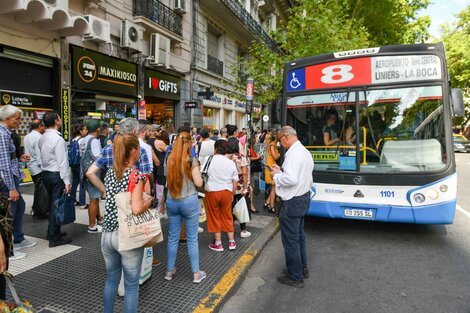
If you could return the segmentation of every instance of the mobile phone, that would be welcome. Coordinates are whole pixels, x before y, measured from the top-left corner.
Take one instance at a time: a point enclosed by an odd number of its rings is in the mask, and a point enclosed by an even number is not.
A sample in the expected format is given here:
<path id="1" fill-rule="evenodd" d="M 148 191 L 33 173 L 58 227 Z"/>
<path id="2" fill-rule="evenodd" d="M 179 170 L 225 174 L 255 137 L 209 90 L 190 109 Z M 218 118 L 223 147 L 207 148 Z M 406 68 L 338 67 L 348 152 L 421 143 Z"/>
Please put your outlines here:
<path id="1" fill-rule="evenodd" d="M 268 165 L 265 166 L 267 167 L 269 171 L 272 171 L 272 167 Z"/>

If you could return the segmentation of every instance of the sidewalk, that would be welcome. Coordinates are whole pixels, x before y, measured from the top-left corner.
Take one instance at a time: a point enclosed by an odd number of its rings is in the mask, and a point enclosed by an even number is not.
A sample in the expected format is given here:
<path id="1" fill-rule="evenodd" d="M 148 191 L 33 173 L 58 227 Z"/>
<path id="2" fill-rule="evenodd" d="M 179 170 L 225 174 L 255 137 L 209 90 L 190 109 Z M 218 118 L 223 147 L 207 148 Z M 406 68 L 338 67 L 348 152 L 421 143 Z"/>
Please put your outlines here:
<path id="1" fill-rule="evenodd" d="M 65 226 L 61 229 L 74 239 L 71 244 L 54 248 L 48 248 L 48 243 L 45 239 L 47 224 L 46 220 L 33 220 L 30 214 L 25 216 L 24 229 L 27 236 L 38 242 L 37 246 L 22 250 L 27 253 L 26 258 L 10 262 L 10 270 L 15 276 L 15 282 L 20 296 L 31 301 L 38 312 L 71 313 L 102 312 L 102 297 L 106 274 L 104 262 L 100 248 L 100 235 L 87 233 L 87 211 L 77 208 L 77 223 Z M 274 236 L 278 228 L 277 219 L 270 215 L 256 214 L 247 228 L 253 235 L 248 238 L 239 238 L 239 225 L 235 225 L 235 238 L 237 242 L 237 248 L 234 252 L 227 249 L 221 253 L 209 250 L 207 246 L 213 240 L 213 236 L 206 231 L 206 224 L 201 224 L 205 231 L 199 237 L 200 268 L 208 273 L 207 278 L 199 285 L 192 283 L 192 275 L 185 245 L 179 245 L 177 264 L 177 275 L 170 283 L 163 279 L 166 267 L 166 240 L 153 248 L 154 254 L 163 263 L 153 268 L 152 277 L 140 289 L 139 312 L 216 312 L 233 289 L 242 278 L 268 241 Z M 23 187 L 27 214 L 29 214 L 32 202 L 32 186 Z M 256 207 L 261 211 L 263 200 L 260 195 L 255 202 Z M 167 220 L 162 220 L 163 234 L 167 237 Z M 120 312 L 122 298 L 117 299 L 115 312 Z M 222 243 L 228 247 L 226 235 Z M 105 202 L 101 201 L 100 206 L 103 212 Z"/>

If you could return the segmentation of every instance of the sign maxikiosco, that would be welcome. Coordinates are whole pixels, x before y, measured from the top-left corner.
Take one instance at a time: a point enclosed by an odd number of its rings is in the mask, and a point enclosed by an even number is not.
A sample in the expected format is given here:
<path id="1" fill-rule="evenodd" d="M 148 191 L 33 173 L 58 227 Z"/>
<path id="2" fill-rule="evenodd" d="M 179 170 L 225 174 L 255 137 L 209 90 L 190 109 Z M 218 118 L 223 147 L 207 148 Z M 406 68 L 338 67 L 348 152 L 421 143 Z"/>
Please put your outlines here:
<path id="1" fill-rule="evenodd" d="M 180 80 L 178 77 L 172 76 L 158 72 L 153 70 L 145 69 L 144 72 L 144 80 L 145 78 L 144 88 L 145 96 L 156 97 L 175 100 L 180 100 Z"/>
<path id="2" fill-rule="evenodd" d="M 72 47 L 73 59 L 73 84 L 74 88 L 107 92 L 124 95 L 136 96 L 137 92 L 137 69 L 136 64 L 131 63 L 112 57 L 78 47 Z"/>

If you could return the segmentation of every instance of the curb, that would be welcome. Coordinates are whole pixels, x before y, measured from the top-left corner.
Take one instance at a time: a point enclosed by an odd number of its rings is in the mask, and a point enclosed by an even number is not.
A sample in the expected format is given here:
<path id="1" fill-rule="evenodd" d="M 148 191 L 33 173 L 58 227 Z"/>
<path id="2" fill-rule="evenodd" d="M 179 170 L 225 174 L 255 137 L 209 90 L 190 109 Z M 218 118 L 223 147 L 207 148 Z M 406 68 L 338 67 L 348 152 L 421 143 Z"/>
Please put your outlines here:
<path id="1" fill-rule="evenodd" d="M 257 238 L 239 258 L 235 264 L 231 267 L 207 295 L 207 296 L 200 300 L 198 305 L 193 311 L 193 313 L 206 313 L 219 312 L 223 304 L 227 301 L 228 297 L 234 294 L 240 285 L 246 274 L 269 241 L 274 237 L 279 230 L 279 223 L 277 218 L 273 218 L 271 222 L 263 228 L 262 233 Z"/>

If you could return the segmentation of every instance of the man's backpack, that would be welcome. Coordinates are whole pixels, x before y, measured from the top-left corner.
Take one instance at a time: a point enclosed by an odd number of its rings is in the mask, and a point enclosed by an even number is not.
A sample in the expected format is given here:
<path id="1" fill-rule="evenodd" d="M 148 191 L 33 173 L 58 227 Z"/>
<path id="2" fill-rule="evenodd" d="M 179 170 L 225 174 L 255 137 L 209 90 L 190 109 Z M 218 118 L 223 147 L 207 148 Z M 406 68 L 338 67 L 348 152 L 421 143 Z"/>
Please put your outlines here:
<path id="1" fill-rule="evenodd" d="M 72 167 L 76 167 L 80 166 L 80 157 L 78 140 L 72 140 L 68 147 L 68 155 L 69 165 Z"/>

